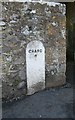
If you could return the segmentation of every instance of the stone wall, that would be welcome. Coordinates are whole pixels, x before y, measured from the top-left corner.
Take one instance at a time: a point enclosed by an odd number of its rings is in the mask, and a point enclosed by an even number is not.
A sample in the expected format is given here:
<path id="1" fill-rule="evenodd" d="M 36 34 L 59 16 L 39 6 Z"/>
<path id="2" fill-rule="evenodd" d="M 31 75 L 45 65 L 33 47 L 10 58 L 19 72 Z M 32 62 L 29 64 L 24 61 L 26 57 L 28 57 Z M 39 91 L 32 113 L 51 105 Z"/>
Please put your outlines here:
<path id="1" fill-rule="evenodd" d="M 24 95 L 26 95 L 27 84 L 26 79 L 26 60 L 25 55 L 26 47 L 29 42 L 33 40 L 38 40 L 42 42 L 44 44 L 46 52 L 46 64 L 45 62 L 46 70 L 46 88 L 48 87 L 52 87 L 64 84 L 65 82 L 66 62 L 66 36 L 65 38 L 66 32 L 66 24 L 65 9 L 66 9 L 64 4 L 57 4 L 53 6 L 46 3 L 43 4 L 39 3 L 30 3 L 24 2 L 26 3 L 10 2 L 5 2 L 7 3 L 2 3 L 2 16 L 0 19 L 0 25 L 2 29 L 0 32 L 1 35 L 2 33 L 2 44 L 0 47 L 2 47 L 2 59 L 0 59 L 0 62 L 2 62 L 2 87 L 3 85 L 2 90 L 3 100 L 15 99 L 19 98 Z"/>

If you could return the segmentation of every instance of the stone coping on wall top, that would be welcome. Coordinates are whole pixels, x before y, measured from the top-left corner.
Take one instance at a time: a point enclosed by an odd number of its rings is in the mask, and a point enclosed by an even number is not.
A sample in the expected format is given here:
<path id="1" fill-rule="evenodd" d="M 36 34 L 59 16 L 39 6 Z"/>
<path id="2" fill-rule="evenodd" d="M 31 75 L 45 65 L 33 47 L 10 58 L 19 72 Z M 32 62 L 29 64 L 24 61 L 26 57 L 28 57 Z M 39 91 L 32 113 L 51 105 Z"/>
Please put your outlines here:
<path id="1" fill-rule="evenodd" d="M 0 0 L 2 2 L 41 2 L 39 3 L 43 2 L 47 2 L 45 3 L 50 2 L 74 2 L 74 0 Z"/>

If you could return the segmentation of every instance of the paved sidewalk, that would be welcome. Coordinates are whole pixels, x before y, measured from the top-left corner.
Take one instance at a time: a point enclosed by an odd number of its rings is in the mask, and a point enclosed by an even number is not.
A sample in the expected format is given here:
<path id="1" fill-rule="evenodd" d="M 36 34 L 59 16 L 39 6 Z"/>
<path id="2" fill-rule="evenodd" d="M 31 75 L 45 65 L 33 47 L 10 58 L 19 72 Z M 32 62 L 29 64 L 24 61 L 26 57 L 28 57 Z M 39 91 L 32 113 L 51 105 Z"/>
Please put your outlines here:
<path id="1" fill-rule="evenodd" d="M 3 118 L 73 118 L 73 88 L 71 87 L 61 87 L 59 88 L 55 88 L 47 90 L 42 91 L 34 94 L 35 95 L 28 96 L 24 98 L 23 99 L 13 103 L 8 103 L 7 105 L 3 105 Z"/>

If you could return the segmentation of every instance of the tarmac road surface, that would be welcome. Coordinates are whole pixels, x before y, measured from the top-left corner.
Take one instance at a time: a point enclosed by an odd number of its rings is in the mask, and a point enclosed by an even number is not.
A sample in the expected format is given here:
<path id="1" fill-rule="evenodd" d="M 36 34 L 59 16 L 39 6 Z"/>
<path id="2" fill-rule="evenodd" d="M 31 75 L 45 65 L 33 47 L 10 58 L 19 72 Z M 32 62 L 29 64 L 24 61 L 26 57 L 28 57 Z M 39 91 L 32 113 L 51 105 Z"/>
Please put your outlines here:
<path id="1" fill-rule="evenodd" d="M 73 115 L 73 90 L 72 86 L 67 87 L 65 86 L 66 87 L 53 88 L 42 91 L 41 91 L 30 96 L 27 96 L 21 100 L 13 102 L 13 103 L 4 104 L 3 107 L 3 118 L 71 118 L 75 117 Z"/>

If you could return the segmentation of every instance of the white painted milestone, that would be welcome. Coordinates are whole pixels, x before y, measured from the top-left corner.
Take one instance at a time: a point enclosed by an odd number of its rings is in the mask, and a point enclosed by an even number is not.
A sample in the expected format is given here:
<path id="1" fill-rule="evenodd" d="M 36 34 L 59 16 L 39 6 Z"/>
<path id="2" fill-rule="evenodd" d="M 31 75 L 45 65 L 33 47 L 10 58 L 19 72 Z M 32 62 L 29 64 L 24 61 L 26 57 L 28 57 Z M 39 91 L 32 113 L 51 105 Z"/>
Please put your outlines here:
<path id="1" fill-rule="evenodd" d="M 30 41 L 32 42 L 28 43 L 26 50 L 26 66 L 27 80 L 27 95 L 30 95 L 36 92 L 45 88 L 45 49 L 43 45 L 40 41 Z"/>

